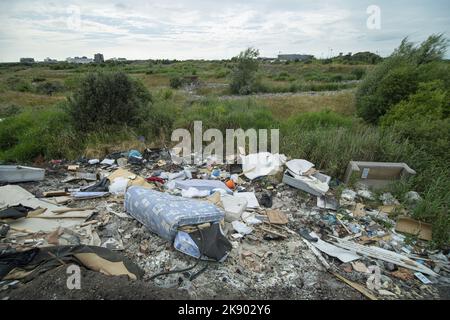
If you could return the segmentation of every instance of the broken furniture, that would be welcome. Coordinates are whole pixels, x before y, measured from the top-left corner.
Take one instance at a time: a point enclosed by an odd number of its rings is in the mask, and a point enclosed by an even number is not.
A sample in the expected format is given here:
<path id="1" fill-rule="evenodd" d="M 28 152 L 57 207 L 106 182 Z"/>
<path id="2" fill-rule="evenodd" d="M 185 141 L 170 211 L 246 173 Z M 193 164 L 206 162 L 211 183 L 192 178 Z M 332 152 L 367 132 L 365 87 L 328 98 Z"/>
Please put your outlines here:
<path id="1" fill-rule="evenodd" d="M 329 188 L 328 184 L 331 179 L 332 178 L 328 176 L 319 172 L 315 172 L 312 176 L 304 176 L 298 175 L 288 170 L 284 174 L 282 182 L 288 185 L 306 192 L 318 197 L 325 195 Z"/>
<path id="2" fill-rule="evenodd" d="M 370 162 L 354 161 L 350 161 L 347 168 L 345 176 L 345 183 L 348 183 L 354 179 L 358 182 L 368 187 L 377 188 L 382 188 L 388 185 L 394 181 L 409 177 L 417 173 L 405 163 Z"/>

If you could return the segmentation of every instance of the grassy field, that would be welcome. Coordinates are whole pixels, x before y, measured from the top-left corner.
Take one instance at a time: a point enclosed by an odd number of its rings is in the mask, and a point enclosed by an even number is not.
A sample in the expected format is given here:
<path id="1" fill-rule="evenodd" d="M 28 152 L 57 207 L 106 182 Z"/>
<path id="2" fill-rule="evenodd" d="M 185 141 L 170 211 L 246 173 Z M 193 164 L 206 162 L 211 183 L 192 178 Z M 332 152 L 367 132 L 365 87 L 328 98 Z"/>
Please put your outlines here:
<path id="1" fill-rule="evenodd" d="M 23 108 L 47 105 L 51 105 L 64 99 L 77 85 L 81 76 L 88 72 L 97 71 L 122 71 L 141 81 L 151 93 L 166 88 L 170 88 L 170 79 L 176 77 L 187 77 L 194 76 L 198 78 L 198 83 L 193 89 L 193 94 L 213 97 L 230 94 L 228 87 L 229 76 L 234 64 L 230 62 L 218 61 L 193 61 L 173 62 L 169 64 L 153 62 L 138 61 L 117 64 L 109 63 L 98 65 L 85 65 L 77 66 L 65 64 L 51 65 L 42 64 L 29 66 L 6 64 L 0 65 L 0 110 L 12 105 Z M 374 66 L 368 65 L 349 65 L 337 64 L 330 65 L 295 63 L 286 64 L 282 63 L 262 63 L 258 76 L 263 86 L 262 90 L 266 93 L 318 91 L 335 91 L 345 89 L 354 88 L 361 71 L 365 72 Z M 309 99 L 304 98 L 280 99 L 282 103 L 287 103 L 290 110 L 297 101 L 302 105 L 299 111 L 308 111 L 309 106 L 326 104 L 331 110 L 344 111 L 341 106 L 333 106 L 333 98 L 318 97 L 319 103 L 314 103 L 313 97 Z M 44 83 L 58 84 L 58 90 L 49 94 L 39 90 L 39 86 Z M 272 98 L 269 104 L 276 105 L 278 101 Z M 340 98 L 338 103 L 349 98 Z"/>

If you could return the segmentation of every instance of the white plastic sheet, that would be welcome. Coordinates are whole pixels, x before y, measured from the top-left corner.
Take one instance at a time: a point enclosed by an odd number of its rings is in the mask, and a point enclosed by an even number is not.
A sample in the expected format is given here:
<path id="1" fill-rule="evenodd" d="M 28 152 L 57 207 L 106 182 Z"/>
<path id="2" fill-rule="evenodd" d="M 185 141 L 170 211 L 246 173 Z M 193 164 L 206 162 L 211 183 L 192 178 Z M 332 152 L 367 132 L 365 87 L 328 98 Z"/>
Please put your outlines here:
<path id="1" fill-rule="evenodd" d="M 266 152 L 255 154 L 251 154 L 246 156 L 242 156 L 242 163 L 243 171 L 246 177 L 251 180 L 255 179 L 262 176 L 273 175 L 280 171 L 283 165 L 286 161 L 286 156 L 278 154 L 273 154 Z"/>

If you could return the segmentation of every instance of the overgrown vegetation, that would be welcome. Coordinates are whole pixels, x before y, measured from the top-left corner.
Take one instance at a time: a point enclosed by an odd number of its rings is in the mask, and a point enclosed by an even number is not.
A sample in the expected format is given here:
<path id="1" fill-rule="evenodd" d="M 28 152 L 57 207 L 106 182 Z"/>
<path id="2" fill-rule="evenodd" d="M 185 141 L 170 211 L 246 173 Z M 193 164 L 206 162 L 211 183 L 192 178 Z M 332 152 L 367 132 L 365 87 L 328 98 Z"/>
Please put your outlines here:
<path id="1" fill-rule="evenodd" d="M 448 41 L 443 35 L 433 35 L 421 44 L 417 46 L 405 39 L 392 55 L 374 69 L 364 80 L 359 87 L 357 94 L 357 105 L 358 113 L 362 118 L 371 123 L 378 123 L 379 118 L 385 114 L 395 105 L 417 91 L 420 83 L 435 80 L 443 80 L 448 89 L 450 86 L 450 68 L 448 62 L 442 61 Z"/>
<path id="2" fill-rule="evenodd" d="M 405 162 L 418 172 L 412 179 L 395 184 L 391 191 L 403 202 L 406 191 L 417 190 L 424 199 L 415 206 L 408 207 L 413 217 L 433 224 L 433 245 L 443 247 L 450 243 L 450 223 L 448 209 L 450 201 L 449 144 L 450 139 L 449 100 L 450 77 L 449 62 L 442 59 L 447 40 L 438 35 L 417 46 L 405 40 L 392 56 L 373 66 L 365 63 L 378 63 L 381 59 L 369 54 L 342 56 L 325 63 L 318 61 L 267 64 L 257 60 L 258 50 L 248 49 L 230 61 L 154 61 L 143 63 L 124 63 L 81 66 L 58 64 L 56 71 L 37 67 L 11 66 L 0 77 L 0 118 L 5 118 L 0 123 L 0 160 L 12 162 L 28 162 L 42 157 L 46 159 L 59 158 L 74 159 L 84 155 L 102 156 L 112 149 L 123 149 L 141 146 L 136 136 L 144 136 L 147 144 L 157 146 L 169 144 L 172 131 L 177 128 L 191 129 L 195 120 L 202 120 L 203 129 L 216 128 L 222 131 L 232 128 L 280 128 L 280 151 L 292 157 L 307 159 L 315 164 L 317 168 L 338 179 L 342 179 L 349 160 Z M 342 90 L 359 86 L 356 96 L 357 118 L 354 107 L 355 95 L 351 89 L 336 95 L 294 95 L 245 98 L 226 100 L 218 99 L 218 95 L 226 93 L 228 84 L 233 92 L 240 95 L 258 92 L 288 92 Z M 192 75 L 218 86 L 207 90 L 209 97 L 194 101 L 181 89 L 184 79 Z M 51 103 L 20 104 L 14 99 L 38 99 Z M 62 89 L 53 89 L 52 83 L 64 84 Z"/>
<path id="3" fill-rule="evenodd" d="M 117 73 L 91 73 L 86 76 L 80 87 L 68 100 L 68 113 L 71 117 L 75 128 L 81 131 L 94 131 L 108 126 L 121 125 L 136 126 L 143 121 L 148 110 L 152 99 L 150 94 L 140 82 L 133 80 L 124 73 L 119 72 Z"/>
<path id="4" fill-rule="evenodd" d="M 230 86 L 231 92 L 237 94 L 248 94 L 257 91 L 257 73 L 259 66 L 259 62 L 257 59 L 259 55 L 259 51 L 253 48 L 249 48 L 244 51 L 240 53 L 237 57 L 233 58 L 236 63 L 236 65 L 231 77 L 231 81 Z"/>

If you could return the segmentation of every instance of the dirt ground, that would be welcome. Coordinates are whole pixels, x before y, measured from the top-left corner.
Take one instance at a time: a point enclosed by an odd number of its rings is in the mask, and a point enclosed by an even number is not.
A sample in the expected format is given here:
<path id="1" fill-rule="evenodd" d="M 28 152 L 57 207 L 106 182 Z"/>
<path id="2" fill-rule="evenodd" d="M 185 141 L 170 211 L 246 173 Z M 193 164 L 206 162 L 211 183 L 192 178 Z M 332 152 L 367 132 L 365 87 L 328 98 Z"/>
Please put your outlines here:
<path id="1" fill-rule="evenodd" d="M 64 266 L 48 272 L 33 280 L 16 288 L 6 290 L 0 293 L 0 299 L 23 300 L 145 300 L 193 299 L 185 289 L 159 288 L 151 282 L 140 280 L 130 281 L 126 276 L 120 277 L 112 277 L 81 268 L 81 289 L 68 289 L 66 284 L 68 275 Z M 224 285 L 223 291 L 214 296 L 200 298 L 204 299 L 231 299 L 235 300 L 250 299 L 285 299 L 295 297 L 299 299 L 305 298 L 312 299 L 352 299 L 357 300 L 364 299 L 361 295 L 333 279 L 331 275 L 324 273 L 319 283 L 309 287 L 302 283 L 291 284 L 289 288 L 280 283 L 265 291 L 251 290 L 247 292 L 236 292 Z M 220 279 L 211 279 L 211 281 L 221 281 Z M 184 280 L 182 275 L 180 281 Z"/>

